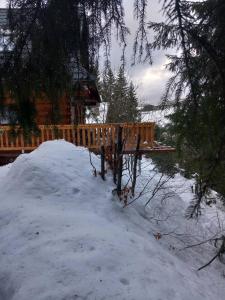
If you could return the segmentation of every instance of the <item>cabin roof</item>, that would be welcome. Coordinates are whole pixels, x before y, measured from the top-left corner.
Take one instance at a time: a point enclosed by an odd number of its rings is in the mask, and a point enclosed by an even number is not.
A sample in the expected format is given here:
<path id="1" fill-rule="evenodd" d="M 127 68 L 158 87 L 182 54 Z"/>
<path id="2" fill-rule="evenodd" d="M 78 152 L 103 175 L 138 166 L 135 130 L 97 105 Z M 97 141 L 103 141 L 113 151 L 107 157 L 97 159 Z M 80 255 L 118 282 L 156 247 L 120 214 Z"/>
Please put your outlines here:
<path id="1" fill-rule="evenodd" d="M 79 84 L 80 84 L 83 91 L 84 98 L 86 98 L 86 105 L 93 105 L 97 103 L 95 102 L 101 102 L 101 101 L 95 81 L 96 77 L 85 69 L 76 59 L 71 59 L 71 61 L 69 67 L 72 75 L 72 79 L 75 87 Z M 8 25 L 8 8 L 0 8 L 0 30 L 3 29 L 3 31 L 7 29 Z M 0 49 L 0 63 L 3 62 L 4 58 L 5 58 L 6 52 L 2 53 Z"/>
<path id="2" fill-rule="evenodd" d="M 90 81 L 96 80 L 96 77 L 85 69 L 76 59 L 71 59 L 71 61 L 69 65 L 70 70 L 72 75 L 72 80 L 73 78 L 74 83 L 81 80 Z"/>

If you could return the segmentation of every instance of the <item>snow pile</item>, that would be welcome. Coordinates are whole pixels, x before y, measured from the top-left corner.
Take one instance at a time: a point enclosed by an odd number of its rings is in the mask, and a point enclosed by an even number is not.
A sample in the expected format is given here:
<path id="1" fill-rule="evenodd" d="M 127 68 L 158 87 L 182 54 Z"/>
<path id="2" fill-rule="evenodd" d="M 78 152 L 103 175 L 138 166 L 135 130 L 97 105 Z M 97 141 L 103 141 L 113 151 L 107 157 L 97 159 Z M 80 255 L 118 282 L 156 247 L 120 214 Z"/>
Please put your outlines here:
<path id="1" fill-rule="evenodd" d="M 196 272 L 195 259 L 190 256 L 186 260 L 169 249 L 170 240 L 157 241 L 152 233 L 154 229 L 147 212 L 142 209 L 140 205 L 123 209 L 118 200 L 112 196 L 113 183 L 109 173 L 106 182 L 93 176 L 88 153 L 85 149 L 75 147 L 71 144 L 63 141 L 53 141 L 42 144 L 38 149 L 31 153 L 22 155 L 11 165 L 0 169 L 0 187 L 1 191 L 0 210 L 0 300 L 73 300 L 77 299 L 98 300 L 103 299 L 166 300 L 215 299 L 220 300 L 224 299 L 225 289 L 224 280 L 221 276 L 219 264 L 211 268 L 200 273 Z M 92 162 L 99 171 L 99 159 L 93 155 Z M 178 196 L 175 202 L 183 200 Z"/>

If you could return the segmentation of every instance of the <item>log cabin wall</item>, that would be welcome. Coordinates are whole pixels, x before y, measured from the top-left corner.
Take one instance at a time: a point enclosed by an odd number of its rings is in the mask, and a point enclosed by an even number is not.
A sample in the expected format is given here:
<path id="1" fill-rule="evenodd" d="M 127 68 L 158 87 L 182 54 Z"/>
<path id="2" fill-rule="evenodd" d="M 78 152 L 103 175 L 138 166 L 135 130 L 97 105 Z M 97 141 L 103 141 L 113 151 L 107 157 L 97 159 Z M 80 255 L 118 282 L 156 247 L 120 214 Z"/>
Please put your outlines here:
<path id="1" fill-rule="evenodd" d="M 57 123 L 66 125 L 73 124 L 85 124 L 85 104 L 81 102 L 78 102 L 73 105 L 70 102 L 69 98 L 65 96 L 59 100 L 59 119 Z M 36 102 L 36 106 L 37 116 L 36 118 L 37 124 L 44 125 L 54 124 L 52 117 L 53 115 L 53 106 L 51 102 L 45 99 L 38 99 Z"/>
<path id="2" fill-rule="evenodd" d="M 59 101 L 59 109 L 58 107 L 59 113 L 59 117 L 56 123 L 61 124 L 67 125 L 74 124 L 85 124 L 85 104 L 81 102 L 78 102 L 73 105 L 72 106 L 68 97 L 64 96 Z M 44 98 L 38 99 L 36 100 L 35 105 L 37 114 L 36 117 L 36 121 L 38 125 L 50 125 L 54 123 L 53 112 L 53 106 L 51 102 L 47 99 L 43 97 Z M 5 100 L 5 106 L 9 106 L 15 103 L 12 99 L 8 98 L 6 99 Z"/>
<path id="3" fill-rule="evenodd" d="M 36 120 L 37 124 L 42 125 L 49 125 L 56 122 L 52 121 L 54 120 L 53 115 L 53 104 L 49 100 L 42 98 L 44 99 L 38 99 L 35 104 L 37 113 Z M 58 106 L 59 114 L 57 122 L 57 123 L 64 124 L 71 124 L 71 113 L 70 102 L 68 98 L 64 96 L 59 102 L 59 108 Z"/>
<path id="4" fill-rule="evenodd" d="M 75 113 L 74 120 L 73 124 L 85 124 L 85 109 L 86 111 L 84 104 L 80 103 L 76 103 L 74 106 L 74 111 Z"/>

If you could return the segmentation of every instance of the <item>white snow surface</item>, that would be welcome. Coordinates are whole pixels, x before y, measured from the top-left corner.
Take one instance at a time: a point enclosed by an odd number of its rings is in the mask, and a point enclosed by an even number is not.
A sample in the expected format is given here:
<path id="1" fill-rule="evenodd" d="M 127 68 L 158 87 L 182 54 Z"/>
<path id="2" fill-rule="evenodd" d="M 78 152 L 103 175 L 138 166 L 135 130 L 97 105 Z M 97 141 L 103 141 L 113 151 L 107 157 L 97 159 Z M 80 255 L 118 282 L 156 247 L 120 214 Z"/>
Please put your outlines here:
<path id="1" fill-rule="evenodd" d="M 175 191 L 175 182 L 179 182 L 184 189 L 183 196 L 175 193 L 167 204 L 160 204 L 159 197 L 154 200 L 148 209 L 144 209 L 142 201 L 138 201 L 132 206 L 124 207 L 112 193 L 114 187 L 111 174 L 108 172 L 106 181 L 93 176 L 88 151 L 63 141 L 51 141 L 43 144 L 36 150 L 29 154 L 23 154 L 11 165 L 0 168 L 0 188 L 1 192 L 0 207 L 0 300 L 107 300 L 112 299 L 125 300 L 225 300 L 225 290 L 224 265 L 217 261 L 201 272 L 197 272 L 197 268 L 208 261 L 215 254 L 213 246 L 205 244 L 198 248 L 193 248 L 180 252 L 183 245 L 180 240 L 181 236 L 163 235 L 159 241 L 153 235 L 158 232 L 167 233 L 175 231 L 196 233 L 192 242 L 201 240 L 204 230 L 212 226 L 212 215 L 205 213 L 202 223 L 186 220 L 183 215 L 190 194 L 190 183 L 179 176 L 173 179 L 171 190 Z M 162 210 L 173 210 L 173 217 L 165 218 L 165 222 L 155 221 L 152 215 L 158 204 Z M 100 160 L 92 154 L 93 164 L 100 170 Z M 216 207 L 212 211 L 216 214 Z"/>
<path id="2" fill-rule="evenodd" d="M 170 121 L 168 117 L 170 115 L 174 112 L 174 109 L 172 108 L 167 108 L 165 109 L 152 111 L 142 112 L 141 115 L 141 121 L 144 122 L 154 122 L 158 125 L 160 126 L 164 126 L 168 124 Z"/>
<path id="3" fill-rule="evenodd" d="M 174 108 L 166 108 L 164 109 L 160 109 L 151 111 L 141 112 L 141 122 L 154 122 L 158 125 L 164 127 L 162 126 L 168 125 L 170 121 L 168 117 L 170 115 L 174 112 Z M 98 112 L 95 117 L 92 113 L 91 115 L 89 110 L 88 113 L 88 117 L 86 117 L 86 122 L 87 124 L 100 123 L 105 123 L 107 114 L 108 107 L 108 103 L 103 102 L 99 104 Z M 93 111 L 96 111 L 95 107 Z"/>

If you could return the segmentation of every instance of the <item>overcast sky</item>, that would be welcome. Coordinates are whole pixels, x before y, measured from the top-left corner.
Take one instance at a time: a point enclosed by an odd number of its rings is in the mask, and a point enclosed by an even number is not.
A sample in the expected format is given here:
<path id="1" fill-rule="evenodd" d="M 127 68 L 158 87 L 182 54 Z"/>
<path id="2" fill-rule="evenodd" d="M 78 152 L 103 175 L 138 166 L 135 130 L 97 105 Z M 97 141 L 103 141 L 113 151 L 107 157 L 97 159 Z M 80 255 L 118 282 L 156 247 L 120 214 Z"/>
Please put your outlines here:
<path id="1" fill-rule="evenodd" d="M 133 41 L 136 25 L 133 16 L 133 0 L 124 0 L 124 4 L 126 16 L 126 22 L 128 27 L 130 28 L 131 34 L 128 38 L 127 55 L 126 54 L 127 60 L 127 72 L 129 76 L 137 87 L 137 93 L 141 102 L 153 104 L 159 103 L 166 83 L 170 75 L 165 69 L 166 59 L 165 53 L 159 51 L 153 52 L 153 65 L 150 66 L 148 63 L 137 65 L 131 68 L 131 61 Z M 152 20 L 157 21 L 161 20 L 162 16 L 160 12 L 160 5 L 158 0 L 149 0 L 148 13 L 147 20 Z M 115 71 L 119 68 L 120 62 L 121 53 L 118 45 L 113 42 L 112 53 L 111 60 L 112 58 L 112 65 Z M 7 0 L 0 0 L 0 7 L 4 7 Z"/>

